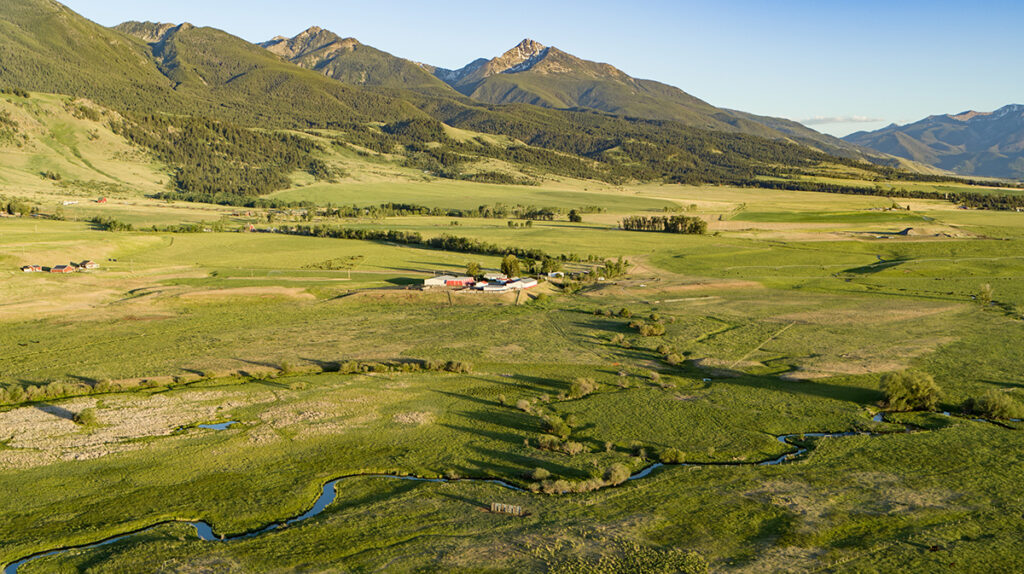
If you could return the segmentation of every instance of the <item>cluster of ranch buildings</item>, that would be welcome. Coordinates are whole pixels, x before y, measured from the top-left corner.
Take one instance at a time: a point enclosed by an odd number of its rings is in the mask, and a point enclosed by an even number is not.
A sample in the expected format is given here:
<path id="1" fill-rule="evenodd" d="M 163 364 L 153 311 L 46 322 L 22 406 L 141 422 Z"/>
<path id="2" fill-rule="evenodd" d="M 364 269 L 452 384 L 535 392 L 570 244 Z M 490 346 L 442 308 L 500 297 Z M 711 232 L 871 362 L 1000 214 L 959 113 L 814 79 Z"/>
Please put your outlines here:
<path id="1" fill-rule="evenodd" d="M 65 265 L 58 265 L 50 267 L 46 267 L 39 265 L 28 265 L 21 267 L 22 271 L 27 273 L 38 272 L 45 272 L 62 274 L 73 273 L 79 271 L 85 271 L 99 268 L 99 264 L 91 260 L 86 260 L 79 263 L 72 262 Z"/>
<path id="2" fill-rule="evenodd" d="M 538 280 L 531 278 L 522 278 L 516 277 L 510 278 L 500 273 L 486 273 L 481 280 L 468 276 L 440 275 L 424 280 L 424 289 L 439 288 L 469 289 L 491 293 L 500 293 L 530 289 L 538 285 Z"/>

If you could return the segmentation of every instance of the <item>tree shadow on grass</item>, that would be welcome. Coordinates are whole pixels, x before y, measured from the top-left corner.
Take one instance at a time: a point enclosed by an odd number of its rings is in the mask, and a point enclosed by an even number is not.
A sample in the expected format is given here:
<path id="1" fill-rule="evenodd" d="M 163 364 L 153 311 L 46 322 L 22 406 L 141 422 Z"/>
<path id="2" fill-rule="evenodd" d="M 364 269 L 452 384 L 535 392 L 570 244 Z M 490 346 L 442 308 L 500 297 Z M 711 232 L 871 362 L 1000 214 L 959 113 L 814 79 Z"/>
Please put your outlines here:
<path id="1" fill-rule="evenodd" d="M 569 385 L 567 382 L 555 379 L 517 374 L 511 377 L 518 382 L 531 386 L 536 391 L 558 392 L 567 391 Z"/>
<path id="2" fill-rule="evenodd" d="M 480 447 L 475 446 L 470 447 L 483 456 L 503 461 L 508 464 L 503 464 L 490 460 L 468 460 L 467 462 L 493 471 L 494 475 L 512 478 L 522 478 L 525 473 L 537 468 L 543 468 L 560 477 L 587 478 L 587 474 L 582 470 L 547 460 L 529 456 Z"/>
<path id="3" fill-rule="evenodd" d="M 256 361 L 234 357 L 233 360 L 243 363 L 255 366 L 265 367 L 277 370 L 281 368 L 279 364 L 262 361 Z"/>
<path id="4" fill-rule="evenodd" d="M 884 399 L 882 391 L 862 387 L 842 385 L 807 380 L 791 381 L 773 377 L 757 377 L 733 371 L 728 377 L 715 382 L 715 384 L 728 384 L 753 388 L 848 402 L 863 405 L 874 404 Z"/>
<path id="5" fill-rule="evenodd" d="M 982 382 L 1006 389 L 1011 389 L 1024 388 L 1024 383 L 1011 382 L 1005 381 L 999 381 L 989 380 L 985 379 L 980 381 Z"/>
<path id="6" fill-rule="evenodd" d="M 454 494 L 440 492 L 436 494 L 441 497 L 446 498 L 482 509 L 489 510 L 490 506 L 489 504 L 463 496 L 456 495 Z"/>
<path id="7" fill-rule="evenodd" d="M 900 259 L 890 260 L 881 260 L 875 263 L 854 268 L 844 270 L 839 273 L 863 275 L 875 274 L 888 269 L 894 268 L 912 260 L 904 257 Z"/>
<path id="8" fill-rule="evenodd" d="M 71 374 L 66 374 L 67 378 L 79 381 L 91 387 L 95 387 L 100 381 L 94 378 Z"/>
<path id="9" fill-rule="evenodd" d="M 69 410 L 58 406 L 45 403 L 37 403 L 32 406 L 36 409 L 59 418 L 74 422 L 75 414 Z"/>
<path id="10" fill-rule="evenodd" d="M 324 373 L 331 373 L 340 371 L 341 366 L 341 362 L 337 361 L 325 361 L 306 357 L 302 357 L 301 360 L 318 366 Z"/>
<path id="11" fill-rule="evenodd" d="M 495 426 L 516 431 L 536 433 L 543 432 L 539 418 L 517 410 L 507 409 L 482 411 L 464 411 L 457 414 L 467 420 L 486 425 Z M 513 434 L 511 442 L 522 444 L 523 436 Z M 478 427 L 473 427 L 478 434 L 490 432 L 501 434 L 496 431 L 491 431 Z"/>
<path id="12" fill-rule="evenodd" d="M 499 402 L 469 395 L 434 389 L 431 391 L 454 399 L 476 403 L 485 406 L 499 408 L 503 406 Z"/>
<path id="13" fill-rule="evenodd" d="M 634 332 L 628 325 L 629 321 L 625 319 L 619 321 L 603 318 L 596 318 L 590 321 L 573 321 L 572 325 L 579 328 L 600 331 L 608 333 L 614 333 L 629 334 Z"/>
<path id="14" fill-rule="evenodd" d="M 399 481 L 389 480 L 386 488 L 382 486 L 373 493 L 354 499 L 344 499 L 342 489 L 343 481 L 336 486 L 338 495 L 335 501 L 324 511 L 332 513 L 340 513 L 350 509 L 358 509 L 362 507 L 382 502 L 388 502 L 391 498 L 396 498 L 418 488 L 422 483 L 411 481 Z M 365 479 L 371 480 L 386 481 L 379 479 Z"/>
<path id="15" fill-rule="evenodd" d="M 268 379 L 256 377 L 251 377 L 251 380 L 247 382 L 247 384 L 256 385 L 260 385 L 275 389 L 291 390 L 293 388 L 287 384 Z"/>

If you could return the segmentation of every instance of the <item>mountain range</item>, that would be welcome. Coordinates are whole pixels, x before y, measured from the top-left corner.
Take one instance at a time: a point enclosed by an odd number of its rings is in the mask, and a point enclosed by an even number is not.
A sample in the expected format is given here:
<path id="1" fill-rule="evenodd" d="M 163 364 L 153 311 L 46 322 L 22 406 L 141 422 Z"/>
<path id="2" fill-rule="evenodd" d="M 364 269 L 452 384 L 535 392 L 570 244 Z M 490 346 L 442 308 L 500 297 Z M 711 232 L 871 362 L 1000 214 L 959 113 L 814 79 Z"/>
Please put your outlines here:
<path id="1" fill-rule="evenodd" d="M 312 27 L 291 38 L 280 36 L 259 45 L 293 63 L 350 84 L 410 89 L 443 94 L 442 86 L 449 86 L 448 97 L 460 94 L 473 101 L 494 105 L 525 104 L 554 109 L 583 109 L 636 118 L 674 121 L 697 128 L 789 140 L 833 154 L 895 165 L 893 158 L 848 143 L 786 119 L 766 117 L 716 107 L 675 87 L 654 81 L 634 78 L 611 65 L 589 61 L 527 38 L 503 54 L 491 59 L 480 58 L 455 71 L 403 59 L 317 27 Z"/>
<path id="2" fill-rule="evenodd" d="M 198 117 L 246 128 L 330 129 L 366 144 L 377 124 L 401 131 L 405 153 L 427 153 L 424 144 L 444 140 L 442 126 L 501 136 L 535 150 L 504 153 L 504 157 L 550 167 L 571 156 L 579 166 L 560 172 L 593 175 L 593 165 L 608 179 L 634 178 L 694 182 L 738 182 L 773 173 L 780 164 L 795 172 L 835 158 L 865 166 L 873 165 L 937 174 L 920 159 L 946 169 L 961 168 L 963 162 L 942 163 L 937 154 L 911 154 L 851 137 L 844 141 L 786 119 L 767 117 L 718 107 L 667 84 L 632 77 L 612 65 L 590 61 L 528 38 L 498 57 L 478 59 L 455 71 L 407 60 L 315 26 L 293 37 L 280 36 L 256 45 L 221 30 L 181 23 L 126 22 L 110 29 L 97 25 L 53 0 L 0 0 L 0 87 L 84 97 L 134 118 Z M 974 164 L 972 173 L 981 174 L 1001 158 Z M 497 155 L 497 150 L 462 150 L 458 153 Z M 457 161 L 434 150 L 435 160 Z"/>
<path id="3" fill-rule="evenodd" d="M 963 175 L 1018 179 L 1024 179 L 1024 105 L 1009 105 L 992 112 L 969 111 L 956 114 L 930 116 L 917 122 L 901 126 L 894 124 L 876 131 L 854 133 L 844 139 L 849 142 L 895 156 L 934 166 Z"/>

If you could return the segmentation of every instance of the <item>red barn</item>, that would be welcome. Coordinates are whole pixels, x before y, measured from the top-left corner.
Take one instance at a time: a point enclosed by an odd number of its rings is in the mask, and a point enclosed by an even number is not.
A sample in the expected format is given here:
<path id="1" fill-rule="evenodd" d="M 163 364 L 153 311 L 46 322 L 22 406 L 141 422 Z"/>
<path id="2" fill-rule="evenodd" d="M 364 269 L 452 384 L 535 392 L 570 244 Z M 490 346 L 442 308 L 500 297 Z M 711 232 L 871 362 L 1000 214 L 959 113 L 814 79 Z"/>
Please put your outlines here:
<path id="1" fill-rule="evenodd" d="M 71 265 L 59 265 L 51 268 L 50 271 L 52 273 L 75 273 L 75 268 Z"/>

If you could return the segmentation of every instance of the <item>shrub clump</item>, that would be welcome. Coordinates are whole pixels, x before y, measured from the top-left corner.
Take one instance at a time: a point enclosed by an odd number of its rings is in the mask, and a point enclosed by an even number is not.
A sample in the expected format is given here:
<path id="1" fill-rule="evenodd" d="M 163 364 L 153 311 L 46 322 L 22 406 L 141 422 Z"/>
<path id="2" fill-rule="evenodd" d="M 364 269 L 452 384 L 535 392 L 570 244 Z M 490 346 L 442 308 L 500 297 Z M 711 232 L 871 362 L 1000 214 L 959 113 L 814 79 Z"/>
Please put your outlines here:
<path id="1" fill-rule="evenodd" d="M 529 473 L 529 478 L 535 481 L 541 481 L 549 479 L 551 476 L 551 472 L 546 469 L 538 467 Z"/>
<path id="2" fill-rule="evenodd" d="M 917 371 L 906 371 L 902 373 L 891 373 L 884 376 L 881 385 L 885 398 L 886 406 L 890 409 L 896 411 L 924 410 L 931 411 L 936 409 L 941 392 L 938 386 L 929 374 Z"/>
<path id="3" fill-rule="evenodd" d="M 561 417 L 552 414 L 544 417 L 545 428 L 549 433 L 561 437 L 563 441 L 568 437 L 571 432 L 571 428 Z"/>
<path id="4" fill-rule="evenodd" d="M 1007 394 L 994 389 L 989 389 L 980 397 L 968 399 L 964 406 L 966 411 L 991 419 L 1000 419 L 1019 418 L 1022 410 L 1021 405 Z"/>
<path id="5" fill-rule="evenodd" d="M 662 464 L 683 464 L 685 461 L 685 453 L 677 448 L 670 447 L 663 450 L 660 454 L 659 459 Z"/>
<path id="6" fill-rule="evenodd" d="M 628 480 L 631 474 L 629 468 L 625 465 L 621 463 L 615 463 L 608 468 L 605 474 L 605 480 L 612 485 L 618 485 L 623 483 Z"/>
<path id="7" fill-rule="evenodd" d="M 597 390 L 598 387 L 597 382 L 590 378 L 577 378 L 570 386 L 568 397 L 572 399 L 578 399 L 590 394 Z"/>
<path id="8" fill-rule="evenodd" d="M 84 426 L 94 426 L 98 424 L 98 419 L 95 408 L 87 408 L 74 415 L 73 421 L 77 424 Z"/>

